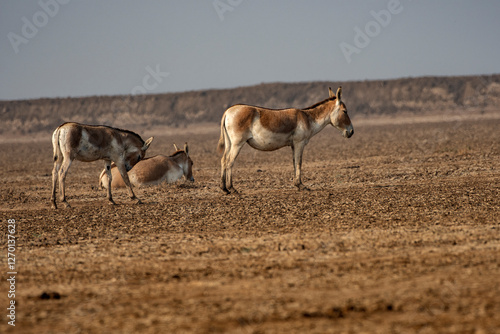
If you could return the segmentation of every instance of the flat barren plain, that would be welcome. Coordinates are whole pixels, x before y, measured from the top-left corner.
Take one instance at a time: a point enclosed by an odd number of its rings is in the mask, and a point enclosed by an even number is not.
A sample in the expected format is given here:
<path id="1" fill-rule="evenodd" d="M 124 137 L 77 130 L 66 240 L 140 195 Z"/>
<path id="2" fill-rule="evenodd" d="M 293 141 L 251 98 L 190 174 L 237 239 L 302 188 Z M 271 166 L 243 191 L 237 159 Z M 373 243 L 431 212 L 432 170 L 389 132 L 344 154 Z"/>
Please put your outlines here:
<path id="1" fill-rule="evenodd" d="M 148 155 L 173 153 L 173 145 L 188 142 L 194 165 L 194 183 L 185 182 L 135 189 L 143 204 L 132 204 L 124 190 L 113 191 L 117 206 L 110 206 L 97 183 L 103 164 L 74 162 L 67 177 L 67 195 L 72 208 L 51 209 L 49 205 L 52 163 L 51 135 L 7 139 L 0 143 L 0 179 L 2 264 L 0 333 L 423 333 L 500 333 L 500 114 L 470 118 L 464 117 L 448 120 L 424 119 L 387 119 L 378 122 L 352 119 L 356 134 L 348 140 L 330 126 L 311 140 L 304 153 L 303 181 L 310 191 L 297 191 L 292 184 L 293 167 L 290 147 L 272 152 L 259 152 L 245 146 L 236 162 L 233 181 L 240 194 L 226 195 L 219 189 L 220 158 L 215 151 L 220 131 L 217 125 L 140 132 L 143 138 L 156 136 Z M 16 221 L 16 327 L 7 325 L 9 283 L 4 279 L 8 271 L 6 254 L 8 219 Z"/>

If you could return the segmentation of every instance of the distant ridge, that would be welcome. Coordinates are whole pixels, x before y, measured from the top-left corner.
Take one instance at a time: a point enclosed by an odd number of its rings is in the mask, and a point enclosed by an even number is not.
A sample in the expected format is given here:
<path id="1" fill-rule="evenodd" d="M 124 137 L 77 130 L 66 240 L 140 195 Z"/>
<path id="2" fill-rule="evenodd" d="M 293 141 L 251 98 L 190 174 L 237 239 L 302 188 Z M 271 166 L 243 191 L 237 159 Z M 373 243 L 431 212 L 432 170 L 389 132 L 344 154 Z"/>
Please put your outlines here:
<path id="1" fill-rule="evenodd" d="M 277 108 L 293 107 L 304 108 L 327 97 L 329 86 L 334 88 L 343 85 L 343 97 L 348 107 L 351 117 L 375 115 L 389 115 L 401 112 L 416 114 L 444 111 L 452 112 L 466 108 L 485 109 L 500 108 L 500 74 L 475 76 L 403 78 L 402 79 L 340 82 L 269 83 L 230 89 L 220 89 L 137 96 L 100 96 L 76 98 L 53 98 L 13 101 L 0 101 L 0 134 L 27 134 L 51 131 L 63 122 L 72 121 L 93 124 L 102 124 L 139 131 L 157 126 L 184 126 L 197 123 L 218 122 L 226 108 L 234 104 L 241 103 Z"/>

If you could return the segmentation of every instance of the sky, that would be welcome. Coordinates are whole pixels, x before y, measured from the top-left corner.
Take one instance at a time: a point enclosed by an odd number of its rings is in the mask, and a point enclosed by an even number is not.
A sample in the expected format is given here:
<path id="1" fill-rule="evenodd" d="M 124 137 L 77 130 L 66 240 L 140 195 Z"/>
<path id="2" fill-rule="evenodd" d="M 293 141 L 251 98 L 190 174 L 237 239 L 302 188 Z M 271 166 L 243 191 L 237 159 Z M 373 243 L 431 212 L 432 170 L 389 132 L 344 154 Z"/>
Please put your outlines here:
<path id="1" fill-rule="evenodd" d="M 500 73 L 500 1 L 494 0 L 279 0 L 166 0 L 162 1 L 144 0 L 0 0 L 0 100 L 27 99 L 45 97 L 73 97 L 99 95 L 150 94 L 245 86 L 270 82 L 343 81 L 387 79 L 406 77 L 493 74 Z"/>

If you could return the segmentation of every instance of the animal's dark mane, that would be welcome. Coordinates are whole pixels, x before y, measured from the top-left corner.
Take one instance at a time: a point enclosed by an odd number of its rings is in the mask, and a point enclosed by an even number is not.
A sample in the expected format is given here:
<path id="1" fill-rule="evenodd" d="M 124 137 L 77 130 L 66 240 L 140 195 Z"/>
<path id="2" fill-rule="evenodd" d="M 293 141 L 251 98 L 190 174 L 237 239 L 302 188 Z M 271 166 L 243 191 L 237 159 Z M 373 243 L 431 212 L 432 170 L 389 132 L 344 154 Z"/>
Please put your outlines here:
<path id="1" fill-rule="evenodd" d="M 179 150 L 175 152 L 171 155 L 170 156 L 170 157 L 174 157 L 180 154 L 185 153 L 185 151 L 183 150 Z"/>
<path id="2" fill-rule="evenodd" d="M 313 109 L 329 101 L 335 101 L 336 99 L 335 95 L 334 97 L 330 97 L 324 100 L 317 103 L 315 103 L 315 104 L 303 109 L 304 110 L 308 110 Z"/>
<path id="3" fill-rule="evenodd" d="M 303 109 L 301 110 L 308 110 L 313 109 L 329 101 L 335 101 L 336 99 L 335 95 L 334 97 L 330 97 L 313 105 Z M 259 106 L 250 105 L 246 104 L 234 104 L 236 105 L 232 105 L 232 107 L 240 105 L 266 109 L 271 110 L 275 110 L 277 111 L 285 109 L 291 109 L 289 108 L 270 108 Z"/>
<path id="4" fill-rule="evenodd" d="M 109 126 L 103 125 L 101 126 L 105 127 L 122 132 L 135 136 L 140 140 L 143 145 L 145 143 L 141 136 L 134 132 L 129 130 L 122 129 Z"/>

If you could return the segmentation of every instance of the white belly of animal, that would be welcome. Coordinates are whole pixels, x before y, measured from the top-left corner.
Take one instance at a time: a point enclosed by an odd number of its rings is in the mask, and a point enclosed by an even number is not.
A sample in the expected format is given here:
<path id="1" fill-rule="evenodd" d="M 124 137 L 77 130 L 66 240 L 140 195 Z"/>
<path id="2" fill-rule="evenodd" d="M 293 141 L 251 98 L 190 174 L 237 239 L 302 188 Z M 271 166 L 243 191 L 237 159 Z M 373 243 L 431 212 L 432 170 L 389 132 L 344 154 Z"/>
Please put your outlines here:
<path id="1" fill-rule="evenodd" d="M 166 174 L 165 174 L 163 178 L 163 182 L 172 183 L 176 181 L 182 177 L 183 175 L 183 169 L 178 166 L 177 166 L 168 170 Z"/>
<path id="2" fill-rule="evenodd" d="M 269 151 L 275 150 L 280 148 L 291 144 L 291 133 L 275 133 L 267 130 L 261 127 L 259 127 L 258 131 L 254 131 L 252 138 L 248 139 L 248 144 L 252 147 L 260 150 Z"/>

